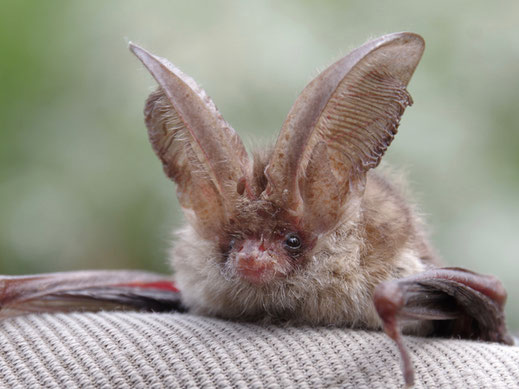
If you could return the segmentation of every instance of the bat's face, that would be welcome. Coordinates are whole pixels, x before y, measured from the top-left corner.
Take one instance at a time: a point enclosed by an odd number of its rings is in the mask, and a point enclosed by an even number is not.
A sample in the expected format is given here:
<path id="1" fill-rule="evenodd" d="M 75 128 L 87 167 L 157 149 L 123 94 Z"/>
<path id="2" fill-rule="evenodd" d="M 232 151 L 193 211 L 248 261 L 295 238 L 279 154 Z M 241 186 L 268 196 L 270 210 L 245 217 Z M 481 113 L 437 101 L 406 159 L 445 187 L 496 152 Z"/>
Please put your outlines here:
<path id="1" fill-rule="evenodd" d="M 157 57 L 134 45 L 129 46 L 158 81 L 160 88 L 148 98 L 145 109 L 146 123 L 153 148 L 161 160 L 166 174 L 176 182 L 178 198 L 190 225 L 182 233 L 173 255 L 176 278 L 189 306 L 212 312 L 234 316 L 267 312 L 277 315 L 281 311 L 294 311 L 297 305 L 311 305 L 322 322 L 337 323 L 320 312 L 327 306 L 336 306 L 338 298 L 347 301 L 344 311 L 352 311 L 356 301 L 366 301 L 374 285 L 389 274 L 398 275 L 398 269 L 420 268 L 413 247 L 403 249 L 402 231 L 412 229 L 405 207 L 396 205 L 398 201 L 388 200 L 384 218 L 376 216 L 385 203 L 378 198 L 391 195 L 390 190 L 369 190 L 368 171 L 377 165 L 396 133 L 400 117 L 411 102 L 406 87 L 422 55 L 424 44 L 421 37 L 410 33 L 388 35 L 367 43 L 326 69 L 303 90 L 290 111 L 271 152 L 256 155 L 251 161 L 239 137 L 223 119 L 205 92 L 189 77 L 165 60 Z M 386 264 L 381 263 L 381 254 L 374 254 L 389 230 Z M 393 251 L 399 251 L 400 263 L 395 265 Z M 348 317 L 357 319 L 364 314 L 349 312 Z M 379 259 L 363 262 L 362 257 Z M 364 305 L 359 311 L 370 311 Z M 413 258 L 411 265 L 405 258 Z"/>
<path id="2" fill-rule="evenodd" d="M 232 234 L 223 252 L 225 260 L 224 271 L 230 275 L 234 274 L 243 280 L 255 285 L 262 285 L 277 279 L 281 279 L 291 275 L 295 269 L 304 266 L 305 254 L 315 243 L 315 239 L 310 239 L 301 231 L 294 226 L 276 225 L 271 229 L 267 229 L 260 225 L 248 232 L 237 231 Z"/>
<path id="3" fill-rule="evenodd" d="M 221 235 L 218 239 L 218 248 L 221 253 L 221 270 L 224 277 L 229 278 L 234 277 L 257 287 L 287 278 L 305 266 L 306 257 L 312 250 L 316 243 L 317 237 L 310 231 L 303 229 L 297 218 L 293 217 L 274 203 L 265 198 L 265 177 L 263 173 L 267 162 L 256 159 L 255 164 L 260 164 L 253 169 L 263 177 L 252 181 L 256 184 L 250 189 L 258 196 L 242 196 L 236 207 L 231 214 L 227 226 L 221 230 Z"/>

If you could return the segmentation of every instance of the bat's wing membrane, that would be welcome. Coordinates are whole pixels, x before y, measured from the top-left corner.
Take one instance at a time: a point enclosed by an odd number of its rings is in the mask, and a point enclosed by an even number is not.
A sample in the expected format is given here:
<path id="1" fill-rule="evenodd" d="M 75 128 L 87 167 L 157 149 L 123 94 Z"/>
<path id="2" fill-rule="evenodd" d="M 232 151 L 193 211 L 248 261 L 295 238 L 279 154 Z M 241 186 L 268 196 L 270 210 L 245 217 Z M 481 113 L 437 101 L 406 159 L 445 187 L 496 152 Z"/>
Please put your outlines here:
<path id="1" fill-rule="evenodd" d="M 396 342 L 402 357 L 405 380 L 408 385 L 414 382 L 413 371 L 408 352 L 403 343 L 399 322 L 413 320 L 430 322 L 429 326 L 421 326 L 420 335 L 445 336 L 513 344 L 513 340 L 507 330 L 504 315 L 504 304 L 506 300 L 506 292 L 499 280 L 492 276 L 482 275 L 460 268 L 436 268 L 405 278 L 383 282 L 375 288 L 374 301 L 378 313 L 383 322 L 385 332 Z"/>
<path id="2" fill-rule="evenodd" d="M 28 313 L 47 312 L 117 310 L 135 310 L 162 311 L 183 310 L 180 300 L 180 294 L 171 279 L 166 276 L 152 273 L 137 271 L 80 271 L 74 272 L 53 273 L 24 276 L 0 276 L 0 318 L 4 318 Z"/>

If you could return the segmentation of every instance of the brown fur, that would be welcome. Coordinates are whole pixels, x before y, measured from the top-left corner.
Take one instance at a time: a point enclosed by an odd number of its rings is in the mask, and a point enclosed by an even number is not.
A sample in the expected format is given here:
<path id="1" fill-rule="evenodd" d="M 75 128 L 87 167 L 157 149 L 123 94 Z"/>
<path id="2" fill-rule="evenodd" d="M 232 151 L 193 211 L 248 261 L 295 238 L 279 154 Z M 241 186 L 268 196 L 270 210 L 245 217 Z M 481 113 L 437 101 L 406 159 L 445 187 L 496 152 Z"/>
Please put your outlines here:
<path id="1" fill-rule="evenodd" d="M 182 293 L 184 303 L 195 313 L 242 320 L 288 321 L 303 324 L 345 325 L 368 328 L 380 328 L 380 321 L 372 303 L 373 288 L 381 281 L 394 278 L 399 278 L 422 271 L 436 260 L 425 237 L 420 219 L 400 193 L 382 176 L 374 172 L 369 174 L 364 195 L 360 202 L 360 208 L 355 207 L 345 208 L 341 221 L 336 228 L 321 236 L 313 249 L 307 255 L 306 262 L 286 278 L 261 286 L 252 285 L 236 277 L 227 277 L 225 270 L 225 259 L 216 241 L 203 240 L 189 224 L 177 232 L 177 241 L 171 252 L 171 261 L 177 283 Z M 237 227 L 243 230 L 252 230 L 259 225 L 265 228 L 272 228 L 280 221 L 246 211 L 246 207 L 241 209 L 247 216 L 240 222 L 248 224 Z M 265 181 L 258 172 L 262 172 L 268 160 L 268 153 L 255 154 L 253 171 L 257 173 L 253 182 L 259 183 L 254 191 L 265 187 Z M 273 205 L 258 199 L 256 204 L 249 204 L 249 211 L 258 207 L 276 209 Z"/>

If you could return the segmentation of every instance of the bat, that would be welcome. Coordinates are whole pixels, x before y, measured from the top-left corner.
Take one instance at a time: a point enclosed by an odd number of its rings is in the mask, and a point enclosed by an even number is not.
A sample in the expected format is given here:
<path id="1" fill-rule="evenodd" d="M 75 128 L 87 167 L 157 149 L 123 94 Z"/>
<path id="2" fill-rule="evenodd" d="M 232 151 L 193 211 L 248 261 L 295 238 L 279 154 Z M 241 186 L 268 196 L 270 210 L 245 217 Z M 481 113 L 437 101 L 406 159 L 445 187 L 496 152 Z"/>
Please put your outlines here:
<path id="1" fill-rule="evenodd" d="M 167 61 L 130 42 L 130 48 L 157 81 L 159 88 L 148 97 L 143 111 L 151 145 L 162 163 L 165 174 L 176 183 L 177 196 L 187 222 L 179 231 L 169 257 L 174 271 L 173 277 L 142 272 L 118 271 L 86 271 L 0 278 L 0 318 L 29 312 L 114 309 L 179 310 L 226 319 L 315 325 L 332 325 L 385 331 L 396 343 L 402 359 L 405 384 L 413 384 L 413 368 L 400 333 L 428 336 L 446 336 L 512 344 L 503 313 L 507 293 L 496 277 L 480 275 L 464 269 L 444 267 L 431 246 L 421 218 L 391 178 L 375 170 L 396 134 L 403 111 L 413 102 L 406 88 L 421 58 L 425 41 L 417 34 L 404 32 L 386 35 L 366 43 L 327 68 L 306 86 L 291 108 L 274 146 L 248 154 L 238 135 L 223 118 L 212 101 L 194 80 Z"/>

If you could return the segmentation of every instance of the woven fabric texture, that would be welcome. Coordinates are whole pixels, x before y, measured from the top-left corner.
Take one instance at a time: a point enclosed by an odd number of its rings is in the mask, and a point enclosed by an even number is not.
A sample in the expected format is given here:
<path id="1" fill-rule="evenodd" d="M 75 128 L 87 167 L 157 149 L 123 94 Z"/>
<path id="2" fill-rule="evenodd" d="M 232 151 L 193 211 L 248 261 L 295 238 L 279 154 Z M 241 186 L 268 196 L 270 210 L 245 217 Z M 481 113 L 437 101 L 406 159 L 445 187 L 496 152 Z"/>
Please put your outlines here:
<path id="1" fill-rule="evenodd" d="M 294 328 L 236 323 L 184 314 L 126 313 L 105 312 L 46 315 L 33 315 L 6 320 L 0 323 L 0 388 L 176 388 L 337 388 L 401 388 L 403 383 L 396 346 L 381 333 L 332 328 Z M 457 340 L 429 339 L 406 337 L 416 371 L 416 388 L 519 388 L 519 347 Z"/>

